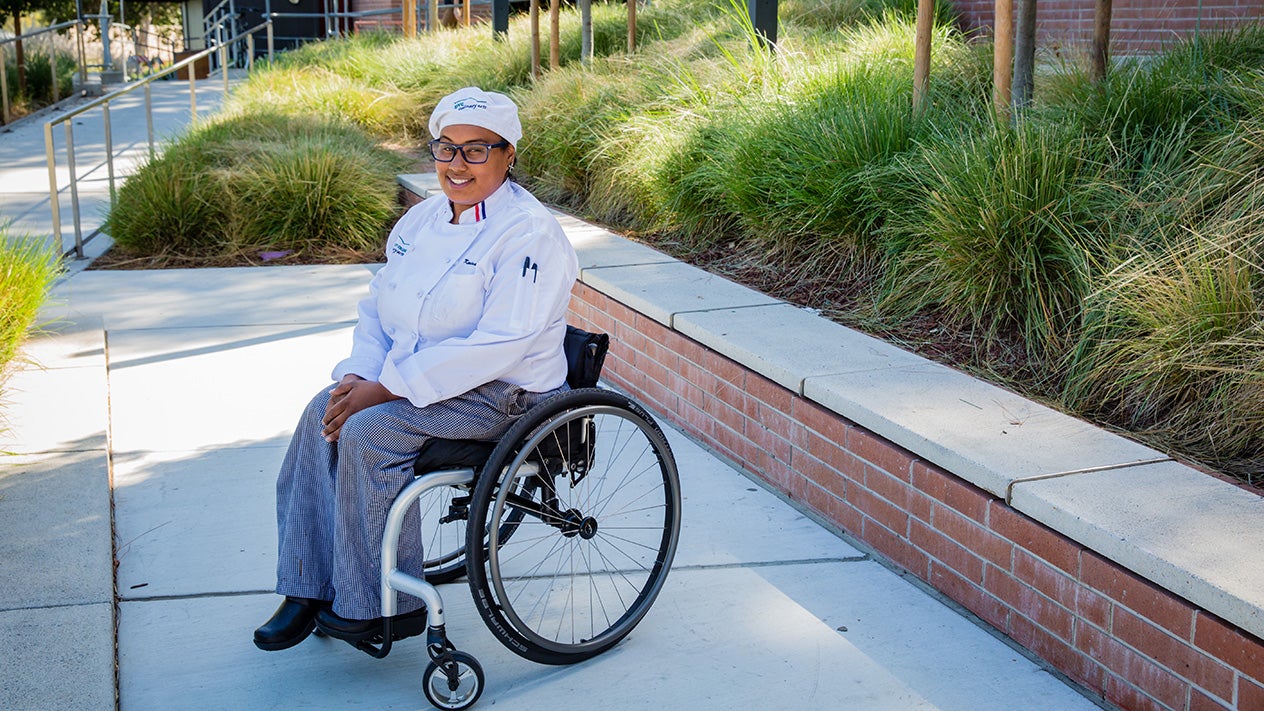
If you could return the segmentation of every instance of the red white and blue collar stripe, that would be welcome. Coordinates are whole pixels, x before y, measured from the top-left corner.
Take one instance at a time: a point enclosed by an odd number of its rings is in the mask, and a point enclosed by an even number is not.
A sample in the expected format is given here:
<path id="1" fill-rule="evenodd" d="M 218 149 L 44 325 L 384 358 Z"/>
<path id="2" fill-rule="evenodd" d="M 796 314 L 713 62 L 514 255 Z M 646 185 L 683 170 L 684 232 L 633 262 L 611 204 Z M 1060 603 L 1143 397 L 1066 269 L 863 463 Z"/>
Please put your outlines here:
<path id="1" fill-rule="evenodd" d="M 456 224 L 474 224 L 486 220 L 490 212 L 495 212 L 504 205 L 504 200 L 510 200 L 510 181 L 506 180 L 501 186 L 483 201 L 473 205 L 461 212 Z"/>

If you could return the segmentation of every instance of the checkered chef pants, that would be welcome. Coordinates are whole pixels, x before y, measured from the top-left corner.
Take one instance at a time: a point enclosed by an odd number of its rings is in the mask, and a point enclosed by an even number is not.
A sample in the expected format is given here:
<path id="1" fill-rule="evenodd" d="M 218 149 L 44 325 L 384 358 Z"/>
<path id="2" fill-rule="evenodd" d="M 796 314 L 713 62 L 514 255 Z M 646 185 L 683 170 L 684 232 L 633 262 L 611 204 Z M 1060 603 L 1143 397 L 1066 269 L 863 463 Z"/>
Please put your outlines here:
<path id="1" fill-rule="evenodd" d="M 335 444 L 325 441 L 321 426 L 332 385 L 321 391 L 307 406 L 292 438 L 277 481 L 278 555 L 276 592 L 282 595 L 333 601 L 333 613 L 348 619 L 371 619 L 381 616 L 380 583 L 380 549 L 389 507 L 403 487 L 412 480 L 414 455 L 429 438 L 492 440 L 504 434 L 515 418 L 556 392 L 532 393 L 498 380 L 458 396 L 419 409 L 403 398 L 362 410 L 347 419 Z M 421 578 L 424 558 L 420 539 L 418 507 L 415 503 L 405 518 L 400 542 L 399 569 Z M 401 593 L 398 608 L 399 614 L 419 609 L 421 600 Z"/>

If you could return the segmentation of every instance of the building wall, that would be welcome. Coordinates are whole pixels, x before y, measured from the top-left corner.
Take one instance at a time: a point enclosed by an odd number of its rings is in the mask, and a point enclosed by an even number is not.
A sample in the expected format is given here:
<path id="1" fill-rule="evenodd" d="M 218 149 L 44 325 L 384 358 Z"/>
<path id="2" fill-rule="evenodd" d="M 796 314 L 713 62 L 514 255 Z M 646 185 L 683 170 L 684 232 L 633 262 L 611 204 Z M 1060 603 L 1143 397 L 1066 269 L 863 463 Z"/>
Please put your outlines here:
<path id="1" fill-rule="evenodd" d="M 1264 22 L 1264 0 L 1118 0 L 1114 0 L 1111 29 L 1111 54 L 1133 54 L 1157 51 L 1177 40 L 1193 36 L 1198 31 L 1214 31 L 1247 22 Z M 1059 51 L 1086 53 L 1092 38 L 1095 8 L 1095 0 L 1039 0 L 1037 8 L 1038 45 Z M 991 32 L 995 10 L 994 0 L 948 0 L 959 11 L 964 29 Z"/>

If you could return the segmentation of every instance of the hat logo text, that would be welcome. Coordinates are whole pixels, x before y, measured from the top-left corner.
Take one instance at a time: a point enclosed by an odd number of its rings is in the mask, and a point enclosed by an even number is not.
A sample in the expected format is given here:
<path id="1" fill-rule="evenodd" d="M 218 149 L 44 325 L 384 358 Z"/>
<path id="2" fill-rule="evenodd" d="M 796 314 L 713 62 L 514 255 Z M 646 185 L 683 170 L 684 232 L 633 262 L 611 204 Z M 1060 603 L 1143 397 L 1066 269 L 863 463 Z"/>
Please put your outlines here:
<path id="1" fill-rule="evenodd" d="M 461 111 L 468 109 L 487 109 L 487 102 L 476 98 L 471 97 L 469 98 L 464 98 L 456 101 L 453 106 L 454 110 Z"/>

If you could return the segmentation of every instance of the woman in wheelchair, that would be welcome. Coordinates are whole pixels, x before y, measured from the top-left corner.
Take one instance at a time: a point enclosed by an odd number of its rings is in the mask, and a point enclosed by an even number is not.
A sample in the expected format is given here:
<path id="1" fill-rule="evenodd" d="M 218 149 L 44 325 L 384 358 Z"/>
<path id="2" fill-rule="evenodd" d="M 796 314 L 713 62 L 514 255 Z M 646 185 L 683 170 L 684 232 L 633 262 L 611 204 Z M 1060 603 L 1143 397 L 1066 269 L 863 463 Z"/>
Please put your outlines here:
<path id="1" fill-rule="evenodd" d="M 285 598 L 273 616 L 254 632 L 254 643 L 263 650 L 282 650 L 302 642 L 317 625 L 328 635 L 354 642 L 382 635 L 380 580 L 381 543 L 388 510 L 401 489 L 412 480 L 415 453 L 431 438 L 493 440 L 504 434 L 520 414 L 566 388 L 567 362 L 562 350 L 567 306 L 578 268 L 576 255 L 554 216 L 510 177 L 522 131 L 515 106 L 507 96 L 468 87 L 441 99 L 429 118 L 430 148 L 443 193 L 412 207 L 395 225 L 386 244 L 386 263 L 371 281 L 367 298 L 360 302 L 350 355 L 333 369 L 334 386 L 322 389 L 304 410 L 282 465 L 277 482 L 278 558 L 276 592 Z M 398 569 L 422 576 L 423 556 L 415 507 L 403 528 Z M 403 595 L 390 633 L 396 639 L 425 632 L 425 611 L 419 598 Z"/>

